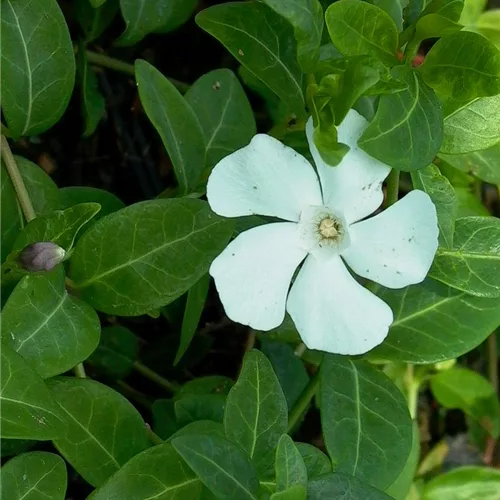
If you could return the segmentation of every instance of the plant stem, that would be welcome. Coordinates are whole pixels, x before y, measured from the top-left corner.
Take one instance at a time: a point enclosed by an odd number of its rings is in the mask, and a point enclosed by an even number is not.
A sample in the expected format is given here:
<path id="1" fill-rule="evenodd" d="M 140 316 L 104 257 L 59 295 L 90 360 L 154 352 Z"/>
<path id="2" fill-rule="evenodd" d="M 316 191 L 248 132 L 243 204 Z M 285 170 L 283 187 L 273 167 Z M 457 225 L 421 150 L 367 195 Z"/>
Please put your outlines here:
<path id="1" fill-rule="evenodd" d="M 79 378 L 86 378 L 86 374 L 85 369 L 83 363 L 78 363 L 73 369 L 73 371 L 76 377 Z"/>
<path id="2" fill-rule="evenodd" d="M 407 364 L 407 372 L 405 378 L 405 383 L 407 390 L 407 399 L 409 411 L 413 421 L 417 418 L 418 400 L 420 385 L 419 381 L 414 377 L 414 366 L 411 364 Z"/>
<path id="3" fill-rule="evenodd" d="M 300 396 L 298 400 L 292 409 L 289 414 L 288 425 L 288 432 L 290 432 L 295 426 L 304 412 L 305 412 L 309 404 L 315 395 L 320 381 L 320 370 L 318 369 L 316 373 L 312 376 L 308 384 Z"/>
<path id="4" fill-rule="evenodd" d="M 488 360 L 488 375 L 496 394 L 498 394 L 499 387 L 498 372 L 498 363 L 497 342 L 497 338 L 496 333 L 492 333 L 488 338 L 487 342 Z"/>
<path id="5" fill-rule="evenodd" d="M 20 172 L 14 157 L 9 146 L 7 139 L 2 134 L 1 139 L 1 154 L 7 169 L 10 178 L 12 182 L 19 202 L 27 222 L 28 222 L 35 218 L 36 216 L 34 209 Z"/>
<path id="6" fill-rule="evenodd" d="M 131 76 L 135 76 L 135 69 L 133 64 L 130 64 L 115 58 L 102 54 L 88 50 L 85 51 L 86 58 L 89 63 L 104 67 L 110 69 L 127 74 Z M 173 78 L 167 77 L 170 82 L 182 93 L 186 93 L 190 86 L 191 85 Z"/>
<path id="7" fill-rule="evenodd" d="M 148 437 L 150 440 L 154 445 L 159 445 L 164 443 L 164 440 L 163 440 L 155 433 L 154 432 L 148 424 L 146 424 L 146 430 Z"/>
<path id="8" fill-rule="evenodd" d="M 387 179 L 386 207 L 386 208 L 394 204 L 398 200 L 400 171 L 395 169 L 392 169 Z"/>
<path id="9" fill-rule="evenodd" d="M 169 381 L 158 374 L 141 363 L 137 361 L 133 365 L 134 369 L 145 377 L 154 382 L 171 393 L 175 393 L 178 389 L 178 385 Z"/>

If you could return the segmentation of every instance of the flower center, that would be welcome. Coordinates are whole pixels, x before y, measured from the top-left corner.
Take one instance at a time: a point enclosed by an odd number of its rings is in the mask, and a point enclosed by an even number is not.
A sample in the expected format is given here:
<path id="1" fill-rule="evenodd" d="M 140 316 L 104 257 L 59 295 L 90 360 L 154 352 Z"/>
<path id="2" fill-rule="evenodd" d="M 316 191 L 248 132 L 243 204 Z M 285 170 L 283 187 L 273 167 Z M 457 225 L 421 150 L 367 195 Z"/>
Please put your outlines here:
<path id="1" fill-rule="evenodd" d="M 319 231 L 322 237 L 326 239 L 335 239 L 339 236 L 338 226 L 338 222 L 334 220 L 330 217 L 327 217 L 320 221 L 319 227 Z"/>

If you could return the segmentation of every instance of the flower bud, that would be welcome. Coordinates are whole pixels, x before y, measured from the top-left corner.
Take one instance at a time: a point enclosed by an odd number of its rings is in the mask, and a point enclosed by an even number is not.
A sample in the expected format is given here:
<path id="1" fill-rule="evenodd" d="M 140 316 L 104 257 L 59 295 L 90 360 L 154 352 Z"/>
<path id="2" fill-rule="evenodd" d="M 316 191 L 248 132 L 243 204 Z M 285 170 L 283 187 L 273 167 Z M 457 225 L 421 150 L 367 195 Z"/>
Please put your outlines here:
<path id="1" fill-rule="evenodd" d="M 25 270 L 33 272 L 45 270 L 46 271 L 50 271 L 58 264 L 63 261 L 66 253 L 64 249 L 52 242 L 39 242 L 28 245 L 20 254 L 19 259 Z"/>

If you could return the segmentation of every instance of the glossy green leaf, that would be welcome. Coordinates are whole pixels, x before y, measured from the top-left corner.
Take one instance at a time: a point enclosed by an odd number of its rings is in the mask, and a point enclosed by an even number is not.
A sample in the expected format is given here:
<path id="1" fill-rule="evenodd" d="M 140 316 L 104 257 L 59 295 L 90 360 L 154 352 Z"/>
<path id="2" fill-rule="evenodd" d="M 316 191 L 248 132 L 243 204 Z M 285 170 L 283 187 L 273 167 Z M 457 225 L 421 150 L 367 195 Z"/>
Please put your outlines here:
<path id="1" fill-rule="evenodd" d="M 459 290 L 481 297 L 500 297 L 500 219 L 493 217 L 465 217 L 457 220 L 456 225 L 453 248 L 449 249 L 439 248 L 430 271 L 429 276 Z"/>
<path id="2" fill-rule="evenodd" d="M 22 454 L 13 458 L 3 465 L 0 471 L 0 475 L 2 490 L 2 498 L 6 500 L 40 500 L 46 498 L 52 500 L 64 500 L 67 486 L 67 475 L 66 466 L 62 458 L 53 453 L 38 451 Z"/>
<path id="3" fill-rule="evenodd" d="M 59 266 L 50 272 L 31 273 L 23 277 L 10 296 L 2 311 L 2 336 L 43 379 L 63 373 L 84 360 L 93 352 L 99 342 L 100 330 L 99 318 L 94 310 L 86 303 L 68 293 L 65 288 L 65 278 L 63 268 Z"/>
<path id="4" fill-rule="evenodd" d="M 178 437 L 190 435 L 200 435 L 200 434 L 213 436 L 217 436 L 223 438 L 225 437 L 224 426 L 220 423 L 209 420 L 200 420 L 198 421 L 192 422 L 178 430 L 172 435 L 168 439 L 169 442 Z"/>
<path id="5" fill-rule="evenodd" d="M 268 87 L 298 116 L 304 116 L 304 101 L 302 85 L 302 73 L 296 59 L 297 55 L 297 48 L 293 38 L 293 31 L 291 25 L 267 6 L 257 1 L 227 3 L 213 6 L 200 12 L 196 17 L 197 24 L 203 29 L 219 40 L 231 53 L 235 58 Z"/>
<path id="6" fill-rule="evenodd" d="M 286 19 L 290 22 L 294 29 L 295 38 L 297 42 L 297 58 L 303 72 L 306 73 L 314 71 L 319 57 L 319 50 L 322 38 L 323 30 L 323 10 L 319 0 L 264 0 L 265 3 L 278 14 Z"/>
<path id="7" fill-rule="evenodd" d="M 285 491 L 294 486 L 301 486 L 307 489 L 307 481 L 308 479 L 306 466 L 301 454 L 295 445 L 292 439 L 287 434 L 283 434 L 279 440 L 276 452 L 275 470 L 276 472 L 276 492 Z"/>
<path id="8" fill-rule="evenodd" d="M 427 167 L 411 173 L 411 177 L 414 188 L 423 190 L 428 194 L 436 207 L 439 230 L 439 243 L 441 247 L 447 248 L 451 248 L 453 244 L 453 238 L 455 227 L 455 220 L 457 216 L 458 208 L 458 200 L 454 189 L 447 178 L 441 174 L 438 168 L 432 164 Z"/>
<path id="9" fill-rule="evenodd" d="M 500 471 L 492 468 L 471 466 L 457 468 L 434 478 L 425 485 L 423 493 L 422 500 L 497 500 L 500 487 Z"/>
<path id="10" fill-rule="evenodd" d="M 201 277 L 199 281 L 195 283 L 188 293 L 182 324 L 180 340 L 180 344 L 174 361 L 174 366 L 178 363 L 187 350 L 196 331 L 203 311 L 205 306 L 205 302 L 207 297 L 210 281 L 210 276 L 208 273 Z"/>
<path id="11" fill-rule="evenodd" d="M 130 459 L 148 446 L 145 424 L 137 410 L 122 396 L 108 387 L 90 379 L 66 378 L 60 377 L 47 381 L 52 394 L 61 409 L 68 426 L 66 435 L 54 440 L 54 444 L 60 453 L 87 482 L 96 487 L 101 485 Z"/>
<path id="12" fill-rule="evenodd" d="M 384 488 L 391 484 L 400 473 L 410 453 L 412 438 L 412 424 L 405 399 L 397 387 L 381 371 L 364 361 L 353 361 L 341 356 L 326 355 L 321 367 L 320 405 L 323 433 L 326 447 L 334 465 L 335 471 L 349 474 L 376 487 Z"/>
<path id="13" fill-rule="evenodd" d="M 1 54 L 2 72 L 1 76 L 2 98 L 2 108 L 10 133 L 16 138 L 21 136 L 38 134 L 48 129 L 57 122 L 66 109 L 73 89 L 75 77 L 75 63 L 72 44 L 66 22 L 56 0 L 5 0 L 2 4 L 1 29 L 1 40 L 2 50 Z"/>
<path id="14" fill-rule="evenodd" d="M 287 489 L 282 491 L 276 492 L 271 495 L 270 500 L 307 500 L 307 491 L 305 486 L 299 485 L 294 485 Z"/>
<path id="15" fill-rule="evenodd" d="M 234 73 L 227 69 L 220 69 L 209 72 L 198 79 L 185 94 L 185 98 L 195 113 L 201 125 L 205 137 L 207 166 L 212 167 L 225 156 L 248 144 L 256 132 L 255 118 L 246 94 Z"/>
<path id="16" fill-rule="evenodd" d="M 479 374 L 466 368 L 455 367 L 433 375 L 430 380 L 431 389 L 438 402 L 447 409 L 459 409 L 474 419 L 496 439 L 500 433 L 500 404 L 494 389 L 490 382 Z"/>
<path id="17" fill-rule="evenodd" d="M 200 435 L 188 435 L 176 438 L 171 442 L 176 450 L 194 471 L 200 479 L 219 500 L 258 500 L 259 484 L 256 472 L 247 456 L 237 446 L 226 439 L 213 435 Z"/>
<path id="18" fill-rule="evenodd" d="M 431 163 L 439 150 L 443 134 L 442 108 L 433 90 L 428 87 L 415 72 L 409 68 L 400 66 L 393 69 L 392 76 L 408 84 L 408 89 L 397 93 L 381 96 L 375 117 L 359 139 L 358 143 L 361 148 L 372 156 L 394 168 L 406 171 L 410 171 L 423 168 Z"/>
<path id="19" fill-rule="evenodd" d="M 464 25 L 466 25 L 474 23 L 485 9 L 487 4 L 488 0 L 464 0 L 464 4 L 462 12 L 460 18 L 459 22 Z"/>
<path id="20" fill-rule="evenodd" d="M 118 12 L 119 6 L 118 0 L 107 0 L 100 3 L 103 5 L 95 6 L 91 5 L 92 1 L 86 0 L 74 0 L 73 2 L 75 17 L 83 32 L 85 42 L 90 42 L 96 40 L 112 22 Z"/>
<path id="21" fill-rule="evenodd" d="M 340 499 L 345 500 L 393 500 L 391 497 L 354 477 L 341 473 L 331 473 L 316 477 L 308 483 L 307 500 L 336 500 Z"/>
<path id="22" fill-rule="evenodd" d="M 194 199 L 164 199 L 137 203 L 103 218 L 88 230 L 77 243 L 71 261 L 71 278 L 82 294 L 82 298 L 99 310 L 110 314 L 127 315 L 139 315 L 171 302 L 183 294 L 206 273 L 213 259 L 226 245 L 232 233 L 232 222 L 213 214 L 206 202 Z"/>
<path id="23" fill-rule="evenodd" d="M 172 162 L 181 193 L 185 194 L 195 189 L 205 165 L 205 141 L 201 125 L 192 109 L 172 83 L 150 64 L 142 60 L 137 60 L 135 64 L 135 73 L 141 102 L 148 117 L 160 136 Z"/>
<path id="24" fill-rule="evenodd" d="M 457 22 L 459 21 L 464 5 L 464 0 L 432 0 L 427 3 L 421 15 L 422 17 L 429 14 L 433 13 L 438 14 L 451 20 Z"/>
<path id="25" fill-rule="evenodd" d="M 377 6 L 358 0 L 341 0 L 334 3 L 326 10 L 325 19 L 329 34 L 334 44 L 344 56 L 372 55 L 378 58 L 383 62 L 391 66 L 397 64 L 398 30 L 394 22 L 386 12 Z"/>
<path id="26" fill-rule="evenodd" d="M 331 472 L 332 472 L 332 464 L 328 457 L 320 450 L 314 446 L 306 443 L 295 443 L 296 446 L 303 458 L 306 467 L 308 479 L 311 479 L 317 476 Z"/>
<path id="27" fill-rule="evenodd" d="M 2 341 L 1 350 L 1 382 L 0 401 L 2 406 L 0 431 L 3 438 L 42 440 L 49 440 L 61 436 L 66 432 L 65 425 L 47 387 L 39 376 L 29 366 L 20 355 L 15 352 L 7 343 Z"/>
<path id="28" fill-rule="evenodd" d="M 245 355 L 239 378 L 227 397 L 224 421 L 227 437 L 241 447 L 251 458 L 259 474 L 264 474 L 268 472 L 274 462 L 274 455 L 275 449 L 282 434 L 286 433 L 288 420 L 288 413 L 286 400 L 277 378 L 268 359 L 260 351 L 252 350 Z"/>
<path id="29" fill-rule="evenodd" d="M 175 412 L 179 426 L 184 426 L 192 422 L 202 420 L 210 420 L 222 423 L 224 415 L 224 408 L 226 396 L 222 394 L 205 394 L 201 395 L 188 395 L 175 402 Z"/>
<path id="30" fill-rule="evenodd" d="M 472 32 L 463 31 L 440 39 L 427 54 L 424 62 L 419 69 L 426 83 L 431 87 L 443 94 L 462 101 L 472 100 L 477 97 L 493 96 L 500 93 L 500 52 L 493 44 L 480 35 Z"/>
<path id="31" fill-rule="evenodd" d="M 500 323 L 500 310 L 497 300 L 475 297 L 447 286 L 428 277 L 423 283 L 400 290 L 381 289 L 378 296 L 388 304 L 394 312 L 394 321 L 384 342 L 369 353 L 370 358 L 412 363 L 434 363 L 455 358 L 471 350 L 482 342 Z"/>
<path id="32" fill-rule="evenodd" d="M 496 9 L 487 10 L 481 14 L 474 24 L 473 29 L 485 37 L 489 40 L 500 50 L 500 9 L 496 8 Z"/>
<path id="33" fill-rule="evenodd" d="M 89 500 L 109 500 L 113 499 L 130 500 L 153 498 L 157 500 L 175 500 L 179 498 L 198 499 L 201 491 L 201 482 L 180 457 L 171 445 L 167 443 L 152 447 L 136 455 L 123 466 L 89 497 Z"/>
<path id="34" fill-rule="evenodd" d="M 442 37 L 453 34 L 461 30 L 463 26 L 439 14 L 432 13 L 423 16 L 417 21 L 415 29 L 415 37 L 412 43 L 418 42 L 419 43 L 425 39 Z"/>
<path id="35" fill-rule="evenodd" d="M 387 13 L 392 19 L 396 25 L 399 31 L 401 32 L 403 28 L 403 13 L 404 9 L 408 6 L 409 0 L 368 0 L 373 4 L 379 7 Z"/>

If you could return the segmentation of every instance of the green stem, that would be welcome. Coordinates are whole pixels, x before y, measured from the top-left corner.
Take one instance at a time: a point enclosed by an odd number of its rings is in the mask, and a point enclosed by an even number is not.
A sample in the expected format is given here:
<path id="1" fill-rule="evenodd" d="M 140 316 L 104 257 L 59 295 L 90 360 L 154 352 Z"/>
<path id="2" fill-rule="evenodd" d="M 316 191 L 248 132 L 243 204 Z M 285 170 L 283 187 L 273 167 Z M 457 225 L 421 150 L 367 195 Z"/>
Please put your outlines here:
<path id="1" fill-rule="evenodd" d="M 86 378 L 86 374 L 85 369 L 83 363 L 78 363 L 73 369 L 73 371 L 76 377 L 79 378 Z"/>
<path id="2" fill-rule="evenodd" d="M 306 410 L 317 391 L 319 385 L 320 379 L 320 370 L 318 370 L 311 378 L 308 384 L 300 396 L 298 400 L 292 409 L 289 414 L 288 425 L 288 432 L 290 432 L 295 426 L 303 414 Z"/>
<path id="3" fill-rule="evenodd" d="M 498 394 L 499 387 L 498 372 L 498 355 L 497 338 L 496 333 L 492 333 L 488 338 L 487 342 L 488 358 L 488 370 L 489 378 L 491 382 L 496 394 Z"/>
<path id="4" fill-rule="evenodd" d="M 86 60 L 90 63 L 130 75 L 135 77 L 135 69 L 133 64 L 130 64 L 115 58 L 110 57 L 99 53 L 88 50 L 85 50 Z M 186 93 L 189 89 L 191 85 L 173 78 L 167 77 L 170 82 L 182 93 Z"/>
<path id="5" fill-rule="evenodd" d="M 418 379 L 414 375 L 414 367 L 412 364 L 408 364 L 405 379 L 405 383 L 407 391 L 407 401 L 409 410 L 412 420 L 414 420 L 417 418 L 418 406 L 418 399 L 420 387 L 420 383 Z"/>
<path id="6" fill-rule="evenodd" d="M 22 177 L 14 157 L 9 146 L 7 139 L 2 134 L 1 139 L 1 155 L 4 161 L 7 171 L 12 182 L 19 202 L 27 222 L 29 222 L 36 217 L 36 215 L 31 200 L 27 191 Z"/>
<path id="7" fill-rule="evenodd" d="M 155 445 L 159 445 L 164 443 L 164 440 L 163 440 L 155 433 L 154 432 L 149 425 L 146 424 L 146 430 L 148 437 L 153 444 Z"/>
<path id="8" fill-rule="evenodd" d="M 392 205 L 397 202 L 399 193 L 399 186 L 400 170 L 392 169 L 387 179 L 386 207 L 386 208 Z"/>
<path id="9" fill-rule="evenodd" d="M 171 393 L 175 393 L 178 389 L 178 385 L 169 381 L 158 374 L 141 363 L 137 361 L 133 365 L 134 369 L 147 378 L 166 390 Z"/>

